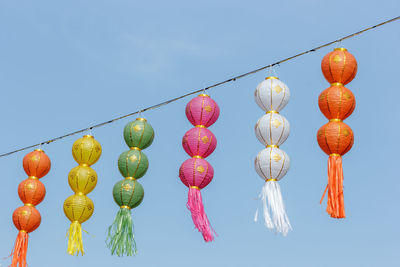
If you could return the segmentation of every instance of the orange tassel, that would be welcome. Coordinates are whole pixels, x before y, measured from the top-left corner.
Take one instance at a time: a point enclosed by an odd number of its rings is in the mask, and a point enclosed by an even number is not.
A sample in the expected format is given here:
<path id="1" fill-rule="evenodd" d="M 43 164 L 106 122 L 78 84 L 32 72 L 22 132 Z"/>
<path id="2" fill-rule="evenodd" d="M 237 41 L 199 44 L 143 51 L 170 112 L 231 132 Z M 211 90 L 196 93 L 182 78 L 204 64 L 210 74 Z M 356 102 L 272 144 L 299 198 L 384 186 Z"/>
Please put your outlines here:
<path id="1" fill-rule="evenodd" d="M 340 155 L 330 155 L 328 162 L 328 184 L 325 190 L 320 202 L 321 204 L 327 191 L 328 195 L 327 207 L 326 211 L 331 217 L 336 218 L 345 218 L 344 200 L 343 191 L 343 178 L 342 159 Z"/>
<path id="2" fill-rule="evenodd" d="M 14 248 L 11 254 L 12 258 L 10 267 L 25 267 L 27 266 L 26 262 L 26 258 L 28 243 L 29 236 L 26 231 L 20 231 L 15 242 Z"/>

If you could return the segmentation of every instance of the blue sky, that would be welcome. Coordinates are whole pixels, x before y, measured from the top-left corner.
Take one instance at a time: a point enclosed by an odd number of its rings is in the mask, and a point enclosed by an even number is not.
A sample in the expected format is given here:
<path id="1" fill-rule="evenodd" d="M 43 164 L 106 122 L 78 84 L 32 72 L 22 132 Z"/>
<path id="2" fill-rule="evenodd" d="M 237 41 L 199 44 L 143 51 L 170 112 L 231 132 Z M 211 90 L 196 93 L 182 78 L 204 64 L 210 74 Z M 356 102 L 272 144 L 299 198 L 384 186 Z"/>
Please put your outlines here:
<path id="1" fill-rule="evenodd" d="M 357 107 L 352 116 L 345 121 L 355 132 L 355 143 L 352 150 L 344 157 L 346 219 L 340 221 L 329 218 L 319 200 L 326 184 L 327 156 L 320 150 L 316 141 L 316 131 L 327 121 L 318 109 L 317 100 L 319 93 L 329 86 L 320 72 L 320 61 L 334 46 L 283 64 L 275 69 L 278 75 L 291 89 L 291 100 L 281 113 L 291 122 L 291 135 L 282 147 L 291 158 L 291 168 L 280 184 L 293 230 L 286 238 L 271 233 L 262 224 L 253 222 L 254 211 L 258 203 L 255 199 L 264 184 L 253 169 L 253 160 L 262 147 L 253 133 L 254 124 L 264 113 L 254 102 L 253 93 L 258 83 L 268 75 L 266 71 L 217 88 L 209 92 L 221 108 L 220 119 L 210 128 L 218 139 L 217 150 L 208 158 L 215 171 L 214 181 L 202 192 L 207 213 L 219 236 L 214 243 L 206 244 L 195 230 L 186 207 L 187 190 L 177 177 L 179 165 L 188 157 L 181 146 L 181 137 L 191 126 L 183 113 L 189 98 L 144 114 L 155 130 L 156 136 L 153 144 L 145 151 L 151 164 L 148 172 L 140 181 L 145 191 L 145 200 L 133 213 L 139 256 L 120 258 L 111 255 L 104 242 L 107 228 L 112 222 L 118 209 L 111 196 L 112 186 L 122 178 L 116 165 L 119 154 L 127 149 L 122 137 L 123 126 L 135 117 L 92 131 L 103 147 L 102 158 L 93 167 L 100 177 L 96 189 L 88 195 L 95 203 L 95 214 L 83 226 L 90 234 L 84 236 L 85 257 L 71 257 L 66 252 L 67 241 L 65 236 L 69 223 L 62 211 L 62 203 L 72 192 L 68 185 L 67 174 L 76 165 L 71 154 L 72 143 L 82 135 L 71 137 L 43 147 L 52 160 L 52 171 L 42 180 L 47 190 L 46 199 L 37 207 L 42 215 L 42 225 L 29 236 L 28 266 L 149 266 L 312 266 L 400 266 L 399 194 L 398 153 L 398 99 L 399 21 L 346 41 L 342 43 L 356 58 L 359 65 L 357 77 L 347 86 L 356 95 Z M 396 16 L 400 7 L 399 0 L 365 1 L 323 1 L 313 0 L 267 1 L 0 1 L 0 73 L 2 133 L 0 154 L 125 114 L 268 64 Z M 0 257 L 9 255 L 17 233 L 11 221 L 12 211 L 21 205 L 16 188 L 26 176 L 22 168 L 24 152 L 0 159 L 3 181 L 0 191 Z"/>

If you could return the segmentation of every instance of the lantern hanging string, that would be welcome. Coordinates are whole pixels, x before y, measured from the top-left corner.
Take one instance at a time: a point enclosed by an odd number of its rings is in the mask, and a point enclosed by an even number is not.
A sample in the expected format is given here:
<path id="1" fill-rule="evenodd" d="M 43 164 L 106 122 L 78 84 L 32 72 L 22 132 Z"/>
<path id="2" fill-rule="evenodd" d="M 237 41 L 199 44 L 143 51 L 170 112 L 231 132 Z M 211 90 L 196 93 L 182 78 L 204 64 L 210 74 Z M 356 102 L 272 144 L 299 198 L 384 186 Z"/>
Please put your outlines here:
<path id="1" fill-rule="evenodd" d="M 46 145 L 51 143 L 65 138 L 71 136 L 87 131 L 91 131 L 93 129 L 98 128 L 122 119 L 151 110 L 156 109 L 192 95 L 209 90 L 216 87 L 229 83 L 264 70 L 294 59 L 301 56 L 311 53 L 333 44 L 342 42 L 344 40 L 352 38 L 361 34 L 365 32 L 382 26 L 400 19 L 400 15 L 396 17 L 380 23 L 343 37 L 308 50 L 278 61 L 274 63 L 270 64 L 264 66 L 237 76 L 228 79 L 209 86 L 204 88 L 193 91 L 188 93 L 168 100 L 139 110 L 104 122 L 79 130 L 57 137 L 50 139 L 46 141 L 35 144 L 2 154 L 0 154 L 0 157 L 5 157 L 18 152 L 39 146 Z"/>

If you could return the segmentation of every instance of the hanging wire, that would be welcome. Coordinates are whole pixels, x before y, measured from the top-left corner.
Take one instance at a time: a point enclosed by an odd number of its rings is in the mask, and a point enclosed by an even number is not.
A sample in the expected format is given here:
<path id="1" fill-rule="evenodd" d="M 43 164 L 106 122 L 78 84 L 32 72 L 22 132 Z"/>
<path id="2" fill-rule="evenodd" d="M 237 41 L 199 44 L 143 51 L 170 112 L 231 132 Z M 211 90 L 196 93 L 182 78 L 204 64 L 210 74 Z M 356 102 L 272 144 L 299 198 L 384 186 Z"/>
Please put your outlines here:
<path id="1" fill-rule="evenodd" d="M 84 129 L 79 130 L 57 137 L 48 140 L 43 142 L 28 146 L 12 151 L 0 155 L 0 157 L 5 157 L 18 152 L 39 146 L 46 145 L 51 143 L 65 138 L 71 136 L 90 130 L 101 127 L 114 122 L 131 116 L 137 114 L 142 114 L 143 112 L 159 108 L 179 100 L 198 93 L 203 92 L 230 82 L 232 82 L 245 77 L 259 72 L 266 69 L 271 68 L 282 63 L 292 60 L 296 58 L 316 51 L 336 43 L 340 44 L 344 40 L 352 38 L 365 32 L 395 21 L 400 19 L 400 15 L 396 17 L 383 22 L 348 35 L 333 41 L 324 44 L 314 48 L 305 51 L 292 56 L 256 69 L 248 72 L 228 79 L 201 89 L 196 90 L 188 93 L 168 100 L 122 116 L 97 124 Z"/>

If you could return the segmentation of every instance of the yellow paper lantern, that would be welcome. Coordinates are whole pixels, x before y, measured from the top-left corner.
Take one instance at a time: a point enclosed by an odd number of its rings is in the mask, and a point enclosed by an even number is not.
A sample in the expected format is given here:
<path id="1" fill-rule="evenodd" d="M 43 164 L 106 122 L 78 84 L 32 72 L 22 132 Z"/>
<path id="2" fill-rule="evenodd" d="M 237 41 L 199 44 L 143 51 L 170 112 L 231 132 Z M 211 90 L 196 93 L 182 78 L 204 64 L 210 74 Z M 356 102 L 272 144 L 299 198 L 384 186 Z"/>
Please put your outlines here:
<path id="1" fill-rule="evenodd" d="M 81 224 L 87 220 L 92 216 L 94 209 L 94 203 L 86 195 L 94 189 L 97 183 L 97 173 L 89 166 L 97 162 L 101 155 L 102 150 L 99 142 L 95 140 L 93 136 L 89 135 L 86 135 L 75 141 L 72 148 L 72 154 L 75 160 L 79 165 L 71 170 L 68 176 L 68 181 L 71 188 L 75 193 L 75 194 L 67 198 L 64 203 L 64 212 L 66 216 L 71 222 L 68 234 L 68 248 L 67 252 L 72 255 L 84 254 Z"/>
<path id="2" fill-rule="evenodd" d="M 87 194 L 91 192 L 95 187 L 97 183 L 97 173 L 91 168 L 87 166 L 79 165 L 71 170 L 68 176 L 68 182 L 71 188 L 74 192 L 82 192 L 83 194 Z"/>
<path id="3" fill-rule="evenodd" d="M 75 194 L 67 198 L 64 203 L 64 212 L 68 219 L 72 222 L 77 222 L 82 223 L 86 221 L 92 216 L 94 209 L 94 205 L 91 199 L 84 195 Z"/>
<path id="4" fill-rule="evenodd" d="M 72 152 L 74 158 L 77 163 L 81 165 L 92 165 L 96 163 L 100 157 L 102 152 L 101 146 L 99 142 L 95 140 L 93 136 L 89 135 L 85 135 L 84 137 L 79 139 L 74 142 Z"/>

